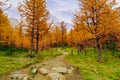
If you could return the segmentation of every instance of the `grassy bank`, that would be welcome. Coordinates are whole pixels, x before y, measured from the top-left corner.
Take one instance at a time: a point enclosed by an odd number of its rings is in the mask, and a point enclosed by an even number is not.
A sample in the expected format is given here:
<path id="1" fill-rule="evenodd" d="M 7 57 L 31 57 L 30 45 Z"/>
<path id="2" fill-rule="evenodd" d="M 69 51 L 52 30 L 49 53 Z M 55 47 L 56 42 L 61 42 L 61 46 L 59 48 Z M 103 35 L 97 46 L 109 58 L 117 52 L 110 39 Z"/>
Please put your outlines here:
<path id="1" fill-rule="evenodd" d="M 101 63 L 97 62 L 97 55 L 94 50 L 93 48 L 89 48 L 87 51 L 87 52 L 86 56 L 84 52 L 80 52 L 82 53 L 79 55 L 76 54 L 76 50 L 74 48 L 73 51 L 73 55 L 71 55 L 71 54 L 66 57 L 68 61 L 79 68 L 79 71 L 82 76 L 87 80 L 120 80 L 120 58 L 119 56 L 120 52 L 118 52 L 114 51 L 114 53 L 112 53 L 113 51 L 111 52 L 112 51 L 107 51 L 103 52 L 102 56 L 102 60 L 103 59 Z M 71 50 L 72 49 L 68 48 L 63 49 L 66 51 L 71 52 Z"/>
<path id="2" fill-rule="evenodd" d="M 46 51 L 43 51 L 39 53 L 34 53 L 35 57 L 33 58 L 29 58 L 28 55 L 29 51 L 27 50 L 21 50 L 23 51 L 16 49 L 18 48 L 14 48 L 14 51 L 12 48 L 8 48 L 12 50 L 8 51 L 10 50 L 1 50 L 3 48 L 0 48 L 0 72 L 0 76 L 10 72 L 14 70 L 22 68 L 27 66 L 30 65 L 37 63 L 50 58 L 57 56 L 61 54 L 61 52 L 57 51 L 54 50 L 56 49 L 51 49 L 53 50 L 53 54 L 51 56 L 51 51 L 50 50 Z"/>

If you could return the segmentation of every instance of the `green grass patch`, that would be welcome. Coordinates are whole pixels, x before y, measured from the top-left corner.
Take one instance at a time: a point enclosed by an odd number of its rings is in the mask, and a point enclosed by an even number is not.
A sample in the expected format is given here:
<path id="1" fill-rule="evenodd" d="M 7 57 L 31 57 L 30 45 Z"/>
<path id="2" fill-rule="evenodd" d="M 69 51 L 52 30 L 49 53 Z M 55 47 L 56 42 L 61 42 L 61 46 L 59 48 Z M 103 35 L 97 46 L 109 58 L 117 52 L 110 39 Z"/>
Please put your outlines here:
<path id="1" fill-rule="evenodd" d="M 67 46 L 62 47 L 64 48 L 60 47 L 61 51 L 62 50 L 66 52 L 72 53 L 71 52 L 72 49 L 75 53 L 76 50 Z"/>
<path id="2" fill-rule="evenodd" d="M 10 54 L 8 55 L 5 54 L 9 51 L 3 51 L 5 50 L 0 51 L 0 76 L 6 74 L 6 73 L 10 73 L 10 72 L 24 67 L 37 63 L 41 62 L 41 61 L 55 57 L 62 54 L 60 53 L 62 52 L 56 51 L 53 47 L 52 52 L 53 52 L 52 55 L 50 50 L 46 51 L 43 51 L 39 53 L 34 53 L 35 57 L 34 58 L 30 58 L 28 57 L 29 51 L 22 51 L 22 52 L 15 50 L 17 51 L 12 52 L 12 57 Z"/>
<path id="3" fill-rule="evenodd" d="M 68 61 L 79 68 L 79 71 L 86 80 L 120 80 L 120 57 L 118 55 L 120 52 L 115 52 L 114 50 L 114 54 L 110 51 L 106 51 L 102 53 L 102 61 L 101 63 L 97 62 L 97 55 L 94 50 L 93 48 L 89 48 L 87 51 L 87 55 L 84 55 L 86 54 L 82 51 L 80 55 L 77 55 L 76 52 L 75 48 L 73 51 L 73 55 L 71 55 L 71 54 L 66 57 Z M 69 47 L 68 51 L 69 53 L 71 49 Z"/>
<path id="4" fill-rule="evenodd" d="M 15 70 L 26 66 L 31 64 L 35 62 L 34 60 L 29 58 L 28 60 L 28 58 L 16 57 L 12 58 L 14 57 L 7 57 L 3 56 L 5 57 L 0 57 L 0 75 L 2 75 L 13 70 Z"/>

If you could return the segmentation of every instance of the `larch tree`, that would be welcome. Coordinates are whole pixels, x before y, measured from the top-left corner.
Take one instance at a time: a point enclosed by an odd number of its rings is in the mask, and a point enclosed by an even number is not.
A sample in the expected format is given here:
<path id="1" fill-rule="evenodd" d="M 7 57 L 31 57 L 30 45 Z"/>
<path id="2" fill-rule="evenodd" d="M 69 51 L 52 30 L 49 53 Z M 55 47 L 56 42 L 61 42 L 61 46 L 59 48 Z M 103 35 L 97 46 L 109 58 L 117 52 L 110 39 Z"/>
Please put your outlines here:
<path id="1" fill-rule="evenodd" d="M 21 14 L 20 17 L 20 21 L 19 25 L 13 28 L 13 36 L 14 42 L 16 47 L 21 48 L 23 48 L 23 34 L 24 36 L 23 29 L 23 25 L 24 27 L 23 23 L 23 19 L 21 18 L 23 18 Z"/>
<path id="2" fill-rule="evenodd" d="M 75 39 L 76 35 L 75 37 L 75 33 L 74 29 L 71 28 L 68 34 L 67 35 L 67 43 L 70 47 L 72 47 L 76 44 L 74 44 Z M 73 49 L 71 48 L 71 53 L 73 56 Z"/>
<path id="3" fill-rule="evenodd" d="M 46 4 L 45 0 L 38 0 L 37 4 L 35 5 L 39 5 L 35 8 L 37 9 L 36 16 L 37 21 L 36 24 L 36 29 L 35 27 L 36 31 L 36 52 L 40 51 L 39 50 L 39 41 L 43 38 L 41 37 L 45 35 L 49 32 L 48 31 L 50 28 L 52 24 L 52 23 L 49 24 L 47 23 L 48 15 L 49 14 L 47 9 L 46 8 Z"/>
<path id="4" fill-rule="evenodd" d="M 3 26 L 2 28 L 3 21 L 3 17 L 4 17 L 2 9 L 0 9 L 0 42 L 2 39 Z"/>
<path id="5" fill-rule="evenodd" d="M 12 6 L 13 5 L 9 5 L 6 3 L 10 0 L 6 0 L 4 1 L 0 1 L 0 9 L 1 9 L 6 10 Z M 4 5 L 4 9 L 3 8 Z"/>
<path id="6" fill-rule="evenodd" d="M 24 34 L 22 29 L 21 22 L 20 25 L 15 27 L 13 30 L 13 37 L 15 46 L 19 48 L 23 48 L 23 38 Z M 24 45 L 26 45 L 25 43 Z"/>
<path id="7" fill-rule="evenodd" d="M 68 45 L 72 47 L 74 44 L 74 32 L 75 34 L 74 29 L 71 29 L 67 36 L 67 41 Z"/>
<path id="8" fill-rule="evenodd" d="M 9 38 L 10 36 L 9 36 L 9 32 L 10 32 L 11 28 L 7 15 L 5 15 L 3 11 L 11 7 L 11 5 L 9 7 L 6 7 L 8 0 L 6 0 L 2 2 L 2 1 L 0 1 L 0 43 L 1 41 L 3 42 L 4 41 L 4 42 L 6 41 L 7 42 L 6 40 L 9 40 L 5 38 Z M 5 41 L 3 40 L 4 37 Z M 2 8 L 4 7 L 5 9 Z M 7 32 L 7 33 L 4 32 Z M 7 33 L 8 33 L 8 34 Z"/>
<path id="9" fill-rule="evenodd" d="M 2 10 L 1 8 L 0 11 L 0 42 L 6 44 L 6 45 L 10 45 L 11 43 L 11 39 L 12 31 L 11 33 L 12 29 L 12 28 L 9 22 L 7 15 L 6 16 Z"/>
<path id="10" fill-rule="evenodd" d="M 52 30 L 51 29 L 47 35 L 48 40 L 46 40 L 50 42 L 48 42 L 49 44 L 49 45 L 51 52 L 51 56 L 53 54 L 52 49 L 53 45 L 54 47 L 55 40 L 54 35 Z"/>
<path id="11" fill-rule="evenodd" d="M 60 27 L 59 27 L 56 25 L 54 25 L 53 32 L 55 40 L 55 45 L 54 45 L 56 48 L 57 51 L 57 48 L 60 44 L 62 42 L 61 37 L 62 39 L 61 32 Z"/>
<path id="12" fill-rule="evenodd" d="M 61 33 L 61 37 L 62 39 L 61 38 L 62 42 L 62 47 L 64 47 L 66 40 L 67 36 L 66 38 L 67 32 L 67 30 L 66 25 L 64 21 L 63 20 L 60 24 Z"/>
<path id="13" fill-rule="evenodd" d="M 47 20 L 48 12 L 46 8 L 46 4 L 45 0 L 26 0 L 22 3 L 19 3 L 19 5 L 18 9 L 21 15 L 23 15 L 23 19 L 25 19 L 24 26 L 26 26 L 26 29 L 29 36 L 30 34 L 31 41 L 30 54 L 31 58 L 33 56 L 32 52 L 34 49 L 34 45 L 35 43 L 34 38 L 36 41 L 36 50 L 38 53 L 38 48 L 39 40 L 43 35 L 46 31 L 47 30 L 48 30 L 47 24 Z"/>
<path id="14" fill-rule="evenodd" d="M 77 53 L 80 54 L 81 50 L 82 50 L 84 49 L 84 51 L 87 46 L 87 41 L 88 39 L 93 37 L 91 34 L 81 27 L 82 26 L 86 26 L 82 24 L 78 24 L 79 18 L 76 17 L 73 23 L 74 23 L 74 35 L 73 39 L 74 37 L 74 42 L 77 48 Z M 78 21 L 77 22 L 77 20 L 78 20 Z"/>
<path id="15" fill-rule="evenodd" d="M 23 48 L 23 33 L 24 35 L 23 30 L 23 25 L 24 27 L 23 22 L 23 17 L 21 16 L 20 24 L 19 25 L 18 32 L 20 39 L 20 48 Z"/>
<path id="16" fill-rule="evenodd" d="M 101 33 L 108 31 L 109 30 L 103 30 L 105 29 L 103 28 L 108 26 L 108 24 L 112 24 L 109 22 L 114 22 L 115 25 L 117 17 L 115 17 L 113 16 L 117 13 L 113 12 L 114 10 L 114 6 L 116 2 L 116 0 L 79 0 L 79 8 L 80 8 L 78 12 L 74 15 L 76 16 L 78 20 L 77 19 L 77 24 L 82 25 L 80 24 L 84 24 L 84 26 L 81 26 L 83 29 L 87 31 L 94 36 L 95 40 L 96 47 L 98 55 L 98 60 L 100 63 L 101 59 L 101 46 L 100 48 L 101 43 L 100 45 L 101 42 L 100 42 L 102 38 L 101 36 Z M 108 22 L 104 22 L 104 20 L 109 20 Z M 110 15 L 108 18 L 107 15 L 108 15 L 110 14 Z M 111 19 L 112 16 L 112 21 Z M 103 25 L 106 24 L 107 24 L 107 25 Z"/>

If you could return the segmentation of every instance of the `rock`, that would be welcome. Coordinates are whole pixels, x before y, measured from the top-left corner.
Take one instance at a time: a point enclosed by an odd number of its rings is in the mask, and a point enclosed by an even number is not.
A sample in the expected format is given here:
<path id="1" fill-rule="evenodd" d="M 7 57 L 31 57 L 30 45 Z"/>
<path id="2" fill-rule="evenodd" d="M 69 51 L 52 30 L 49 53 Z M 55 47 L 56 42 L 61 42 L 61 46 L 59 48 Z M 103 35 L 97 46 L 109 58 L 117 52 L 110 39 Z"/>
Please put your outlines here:
<path id="1" fill-rule="evenodd" d="M 36 74 L 37 72 L 37 68 L 33 68 L 32 71 L 33 74 Z"/>
<path id="2" fill-rule="evenodd" d="M 23 80 L 29 80 L 29 77 L 24 77 Z"/>
<path id="3" fill-rule="evenodd" d="M 41 64 L 44 66 L 48 64 L 46 63 Z"/>
<path id="4" fill-rule="evenodd" d="M 51 80 L 62 80 L 63 76 L 59 73 L 49 73 L 48 76 L 50 79 Z"/>
<path id="5" fill-rule="evenodd" d="M 33 80 L 30 76 L 26 76 L 21 80 Z"/>
<path id="6" fill-rule="evenodd" d="M 74 70 L 74 68 L 72 67 L 69 68 L 72 70 Z"/>
<path id="7" fill-rule="evenodd" d="M 67 68 L 65 67 L 53 67 L 51 70 L 55 72 L 62 73 L 62 74 L 66 74 L 67 72 Z"/>
<path id="8" fill-rule="evenodd" d="M 67 69 L 67 71 L 69 74 L 73 72 L 72 71 L 71 69 Z"/>
<path id="9" fill-rule="evenodd" d="M 14 79 L 12 80 L 23 79 L 24 75 L 24 73 L 23 75 L 21 71 L 16 71 L 12 73 L 11 72 L 10 78 Z"/>
<path id="10" fill-rule="evenodd" d="M 47 75 L 49 72 L 49 70 L 42 68 L 39 69 L 39 70 L 42 75 Z"/>
<path id="11" fill-rule="evenodd" d="M 66 67 L 66 65 L 63 65 L 63 67 Z"/>
<path id="12" fill-rule="evenodd" d="M 68 68 L 67 67 L 67 72 L 69 73 L 73 73 L 72 72 L 74 68 L 72 67 Z"/>

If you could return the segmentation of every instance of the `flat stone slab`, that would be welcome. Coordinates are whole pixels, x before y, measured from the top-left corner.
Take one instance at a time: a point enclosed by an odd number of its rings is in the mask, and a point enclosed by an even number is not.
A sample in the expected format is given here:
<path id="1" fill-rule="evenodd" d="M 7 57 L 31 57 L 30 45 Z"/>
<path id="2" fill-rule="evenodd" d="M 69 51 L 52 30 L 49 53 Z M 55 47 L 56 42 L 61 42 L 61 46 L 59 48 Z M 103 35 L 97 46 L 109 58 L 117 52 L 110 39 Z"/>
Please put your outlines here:
<path id="1" fill-rule="evenodd" d="M 68 68 L 67 67 L 67 71 L 69 74 L 73 72 L 72 71 L 75 69 L 72 67 Z"/>
<path id="2" fill-rule="evenodd" d="M 30 80 L 29 77 L 28 78 L 27 76 L 22 79 L 24 80 Z"/>
<path id="3" fill-rule="evenodd" d="M 50 71 L 44 68 L 40 68 L 39 71 L 42 75 L 47 75 Z"/>
<path id="4" fill-rule="evenodd" d="M 24 74 L 20 71 L 16 71 L 12 73 L 11 73 L 9 77 L 13 79 L 14 80 L 19 79 L 23 79 L 24 78 Z"/>
<path id="5" fill-rule="evenodd" d="M 49 73 L 48 76 L 50 79 L 51 80 L 62 80 L 63 76 L 59 73 Z"/>
<path id="6" fill-rule="evenodd" d="M 68 73 L 67 72 L 67 68 L 65 67 L 54 67 L 50 70 L 52 71 L 64 74 Z"/>
<path id="7" fill-rule="evenodd" d="M 69 74 L 73 72 L 71 71 L 73 70 L 69 69 L 67 71 Z"/>

